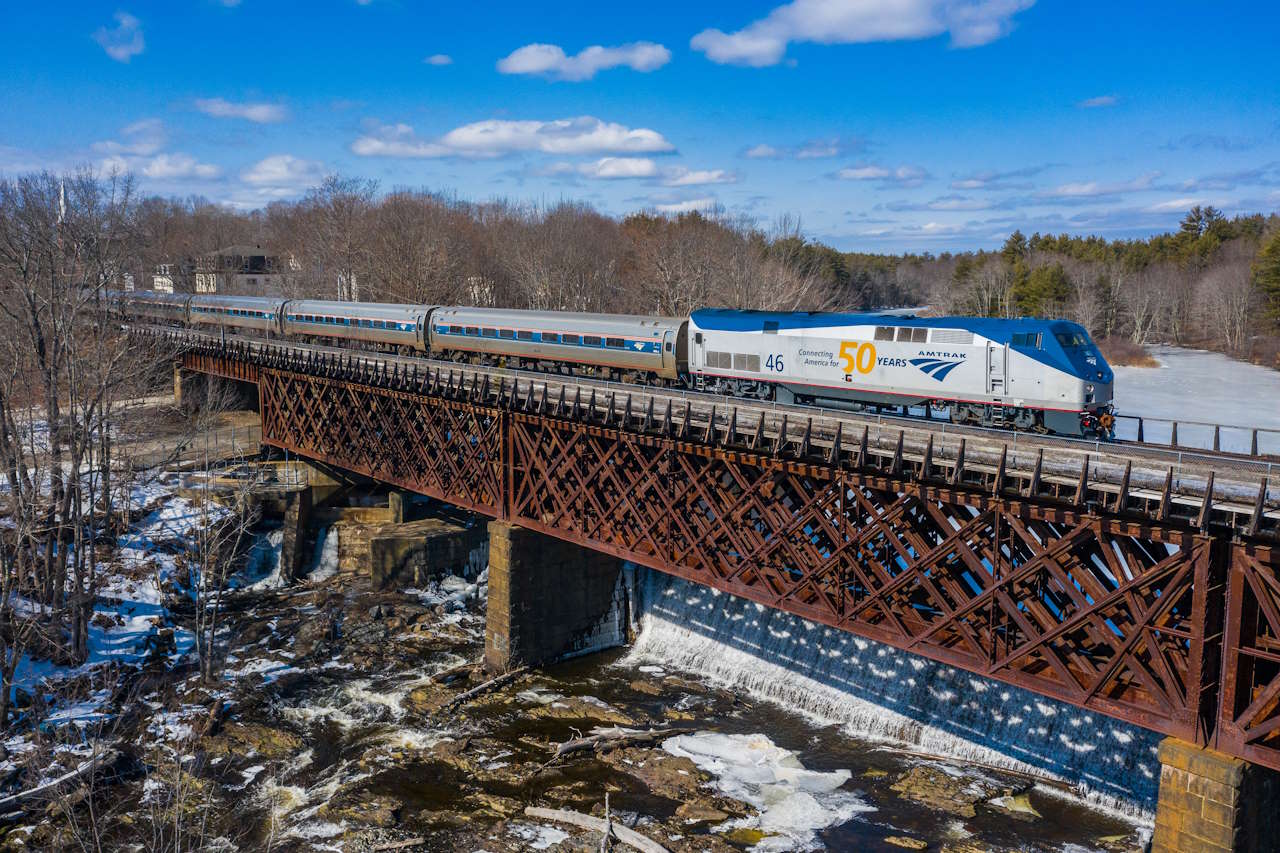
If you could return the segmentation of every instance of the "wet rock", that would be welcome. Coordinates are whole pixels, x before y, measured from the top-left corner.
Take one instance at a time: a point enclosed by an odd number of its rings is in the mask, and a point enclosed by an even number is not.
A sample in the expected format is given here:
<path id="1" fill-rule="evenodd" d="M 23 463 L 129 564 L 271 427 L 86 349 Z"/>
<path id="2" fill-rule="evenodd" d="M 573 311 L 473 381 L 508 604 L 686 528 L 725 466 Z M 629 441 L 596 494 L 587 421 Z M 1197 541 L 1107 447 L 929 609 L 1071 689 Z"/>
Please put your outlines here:
<path id="1" fill-rule="evenodd" d="M 716 808 L 708 802 L 690 801 L 681 804 L 676 811 L 676 816 L 687 823 L 720 823 L 730 818 L 727 813 Z"/>
<path id="2" fill-rule="evenodd" d="M 272 728 L 263 724 L 237 722 L 224 725 L 222 734 L 206 739 L 204 749 L 212 756 L 224 755 L 230 757 L 253 755 L 272 760 L 277 760 L 293 756 L 304 748 L 301 738 L 285 730 Z"/>
<path id="3" fill-rule="evenodd" d="M 885 843 L 894 846 L 910 850 L 924 850 L 928 848 L 928 843 L 922 840 L 904 836 L 889 836 L 884 839 Z"/>
<path id="4" fill-rule="evenodd" d="M 1031 804 L 1028 791 L 1017 794 L 997 797 L 983 804 L 986 808 L 997 811 L 1019 820 L 1028 821 L 1033 821 L 1043 816 Z"/>
<path id="5" fill-rule="evenodd" d="M 634 691 L 648 695 L 655 696 L 660 696 L 665 692 L 663 687 L 659 684 L 648 680 L 638 679 L 630 682 L 630 688 Z"/>
<path id="6" fill-rule="evenodd" d="M 537 719 L 578 720 L 588 720 L 604 724 L 628 726 L 639 725 L 634 718 L 611 705 L 593 697 L 585 697 L 575 696 L 558 700 L 530 711 L 528 716 Z"/>
<path id="7" fill-rule="evenodd" d="M 517 800 L 507 797 L 480 792 L 468 795 L 466 801 L 480 812 L 489 815 L 504 819 L 523 812 L 524 805 Z"/>
<path id="8" fill-rule="evenodd" d="M 954 769 L 930 765 L 918 765 L 910 769 L 890 787 L 905 797 L 941 812 L 967 818 L 975 817 L 976 811 L 975 805 L 997 797 L 1008 796 L 1026 789 L 1025 784 L 1018 787 L 1001 785 L 985 777 L 968 775 Z"/>
<path id="9" fill-rule="evenodd" d="M 384 795 L 369 795 L 362 792 L 344 792 L 339 799 L 326 804 L 318 813 L 329 819 L 384 828 L 395 826 L 399 821 L 400 810 L 404 807 L 400 800 Z"/>

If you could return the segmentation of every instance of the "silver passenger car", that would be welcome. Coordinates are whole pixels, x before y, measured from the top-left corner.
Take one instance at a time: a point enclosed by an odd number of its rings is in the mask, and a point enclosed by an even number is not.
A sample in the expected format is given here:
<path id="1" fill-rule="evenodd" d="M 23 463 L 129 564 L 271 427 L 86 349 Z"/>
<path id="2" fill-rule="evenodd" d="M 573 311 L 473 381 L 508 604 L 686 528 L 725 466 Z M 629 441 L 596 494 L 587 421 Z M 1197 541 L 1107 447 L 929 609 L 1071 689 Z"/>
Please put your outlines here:
<path id="1" fill-rule="evenodd" d="M 432 311 L 431 306 L 402 304 L 301 300 L 285 303 L 283 332 L 290 335 L 311 335 L 373 342 L 426 350 L 424 330 L 427 315 Z"/>
<path id="2" fill-rule="evenodd" d="M 198 295 L 190 298 L 190 323 L 223 327 L 253 329 L 270 333 L 280 333 L 280 318 L 284 301 L 263 298 L 214 295 Z"/>
<path id="3" fill-rule="evenodd" d="M 174 294 L 151 291 L 134 291 L 125 293 L 110 294 L 128 308 L 129 313 L 142 318 L 176 321 L 183 323 L 187 322 L 187 306 L 190 296 L 183 294 Z"/>
<path id="4" fill-rule="evenodd" d="M 679 362 L 683 357 L 681 328 L 688 320 L 678 318 L 544 311 L 491 309 L 449 306 L 435 309 L 430 318 L 429 342 L 432 353 L 471 352 L 557 362 L 566 362 L 646 372 L 668 379 L 677 379 Z"/>

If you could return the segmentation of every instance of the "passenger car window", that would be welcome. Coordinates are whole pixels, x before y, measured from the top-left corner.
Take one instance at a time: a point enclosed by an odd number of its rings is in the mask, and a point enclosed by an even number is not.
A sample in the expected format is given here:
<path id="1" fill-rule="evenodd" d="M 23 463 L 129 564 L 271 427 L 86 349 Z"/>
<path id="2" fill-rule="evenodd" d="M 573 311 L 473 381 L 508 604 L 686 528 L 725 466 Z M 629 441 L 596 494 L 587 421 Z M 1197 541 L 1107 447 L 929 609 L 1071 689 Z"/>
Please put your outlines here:
<path id="1" fill-rule="evenodd" d="M 618 338 L 608 338 L 606 341 L 606 346 L 613 348 L 624 348 L 626 344 L 624 339 Z"/>
<path id="2" fill-rule="evenodd" d="M 524 341 L 532 341 L 533 337 L 533 333 L 531 331 L 523 330 L 518 330 L 516 334 L 517 339 Z"/>

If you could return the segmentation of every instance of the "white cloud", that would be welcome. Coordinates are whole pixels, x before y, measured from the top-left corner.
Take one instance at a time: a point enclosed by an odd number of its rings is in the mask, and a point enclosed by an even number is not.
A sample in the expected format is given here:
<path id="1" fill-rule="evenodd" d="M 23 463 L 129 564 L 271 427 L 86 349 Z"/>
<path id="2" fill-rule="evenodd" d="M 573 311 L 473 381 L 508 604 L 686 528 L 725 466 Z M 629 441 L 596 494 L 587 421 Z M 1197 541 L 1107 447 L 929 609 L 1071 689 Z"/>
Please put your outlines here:
<path id="1" fill-rule="evenodd" d="M 780 158 L 783 152 L 779 149 L 773 146 L 766 144 L 758 144 L 746 150 L 743 154 L 744 157 L 756 159 L 771 159 Z"/>
<path id="2" fill-rule="evenodd" d="M 139 19 L 128 12 L 119 11 L 114 16 L 117 26 L 109 30 L 105 25 L 94 33 L 93 38 L 113 60 L 127 64 L 133 57 L 142 53 L 146 47 Z"/>
<path id="3" fill-rule="evenodd" d="M 452 57 L 446 54 L 438 53 L 424 58 L 423 63 L 434 66 L 444 66 L 451 65 L 453 61 Z"/>
<path id="4" fill-rule="evenodd" d="M 718 205 L 718 201 L 713 197 L 705 197 L 678 202 L 655 205 L 655 210 L 661 213 L 670 214 L 676 214 L 715 209 Z"/>
<path id="5" fill-rule="evenodd" d="M 1150 190 L 1154 182 L 1160 176 L 1160 172 L 1152 172 L 1129 181 L 1111 183 L 1095 181 L 1073 182 L 1064 184 L 1037 194 L 1040 198 L 1057 199 L 1071 199 L 1094 198 L 1117 195 L 1127 192 Z"/>
<path id="6" fill-rule="evenodd" d="M 1089 109 L 1110 107 L 1116 105 L 1119 100 L 1117 96 L 1113 95 L 1104 95 L 1083 100 L 1076 105 L 1080 108 Z"/>
<path id="7" fill-rule="evenodd" d="M 648 158 L 614 157 L 605 157 L 596 161 L 578 166 L 576 171 L 586 177 L 596 179 L 621 179 L 644 178 L 656 176 L 658 172 L 657 166 L 653 160 Z"/>
<path id="8" fill-rule="evenodd" d="M 351 149 L 356 155 L 413 158 L 463 157 L 472 158 L 491 158 L 519 152 L 537 152 L 562 155 L 619 154 L 655 153 L 673 151 L 675 147 L 656 131 L 645 128 L 632 128 L 588 116 L 549 121 L 489 119 L 461 126 L 430 142 L 417 137 L 412 127 L 402 123 L 391 125 L 373 124 L 367 132 L 352 143 Z"/>
<path id="9" fill-rule="evenodd" d="M 789 43 L 849 44 L 922 39 L 949 34 L 954 47 L 980 46 L 1000 38 L 1012 30 L 1012 16 L 1034 4 L 1035 0 L 793 0 L 740 30 L 729 33 L 713 28 L 704 30 L 693 37 L 691 47 L 705 53 L 713 62 L 758 67 L 775 65 L 782 61 Z"/>
<path id="10" fill-rule="evenodd" d="M 148 156 L 156 153 L 162 149 L 167 139 L 167 135 L 163 124 L 160 119 L 150 118 L 137 121 L 120 129 L 124 141 L 108 140 L 96 142 L 92 146 L 95 151 L 116 155 Z"/>
<path id="11" fill-rule="evenodd" d="M 928 173 L 920 167 L 911 165 L 901 165 L 895 168 L 890 168 L 873 164 L 863 164 L 841 169 L 836 172 L 837 177 L 845 180 L 864 181 L 878 181 L 884 186 L 907 187 L 919 186 L 929 177 Z"/>
<path id="12" fill-rule="evenodd" d="M 288 195 L 317 184 L 324 176 L 325 168 L 322 163 L 301 158 L 288 154 L 279 154 L 269 156 L 257 162 L 242 172 L 241 179 L 265 195 Z"/>
<path id="13" fill-rule="evenodd" d="M 664 185 L 673 187 L 733 183 L 738 180 L 738 176 L 734 173 L 722 169 L 704 170 L 689 170 L 682 167 L 677 167 L 668 171 L 664 180 Z"/>
<path id="14" fill-rule="evenodd" d="M 1214 203 L 1203 199 L 1187 197 L 1154 204 L 1144 208 L 1142 212 L 1153 213 L 1182 213 L 1197 205 L 1208 205 Z"/>
<path id="15" fill-rule="evenodd" d="M 613 47 L 591 46 L 570 57 L 558 45 L 534 43 L 519 48 L 497 62 L 497 71 L 506 74 L 539 74 L 562 80 L 579 81 L 592 79 L 597 72 L 618 67 L 627 67 L 640 72 L 651 72 L 670 62 L 671 52 L 662 45 L 650 42 L 636 42 Z"/>
<path id="16" fill-rule="evenodd" d="M 192 156 L 180 153 L 168 154 L 162 153 L 140 164 L 142 176 L 158 180 L 194 178 L 208 179 L 217 177 L 222 171 L 215 165 L 199 162 Z"/>
<path id="17" fill-rule="evenodd" d="M 194 103 L 198 110 L 208 115 L 219 118 L 239 118 L 258 123 L 273 123 L 283 121 L 287 116 L 287 110 L 283 105 L 268 103 L 233 102 L 220 98 L 198 99 Z"/>

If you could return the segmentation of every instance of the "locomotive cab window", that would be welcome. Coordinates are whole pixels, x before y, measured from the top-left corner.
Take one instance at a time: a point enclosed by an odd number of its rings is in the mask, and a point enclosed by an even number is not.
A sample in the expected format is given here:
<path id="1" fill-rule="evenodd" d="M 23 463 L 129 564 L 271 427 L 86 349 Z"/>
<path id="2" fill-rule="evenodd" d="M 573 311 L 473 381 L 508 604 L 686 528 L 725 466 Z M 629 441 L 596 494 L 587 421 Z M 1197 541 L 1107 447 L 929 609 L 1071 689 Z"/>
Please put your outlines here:
<path id="1" fill-rule="evenodd" d="M 895 336 L 895 331 L 894 327 L 876 327 L 874 338 L 877 341 L 893 341 Z"/>

